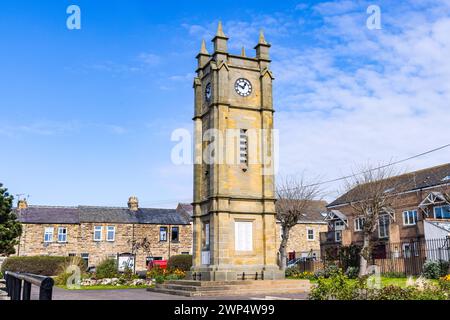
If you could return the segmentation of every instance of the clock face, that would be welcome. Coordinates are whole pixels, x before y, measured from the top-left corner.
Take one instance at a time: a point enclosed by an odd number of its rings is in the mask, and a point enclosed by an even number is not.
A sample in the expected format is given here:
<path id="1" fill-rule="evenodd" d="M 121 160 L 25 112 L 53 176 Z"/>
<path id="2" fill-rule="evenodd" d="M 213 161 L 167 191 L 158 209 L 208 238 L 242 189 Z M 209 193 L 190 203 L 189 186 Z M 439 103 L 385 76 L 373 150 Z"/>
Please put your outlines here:
<path id="1" fill-rule="evenodd" d="M 240 78 L 236 80 L 235 85 L 235 91 L 241 96 L 245 97 L 249 96 L 252 92 L 252 86 L 249 80 L 248 80 L 244 78 Z"/>
<path id="2" fill-rule="evenodd" d="M 210 101 L 212 93 L 211 83 L 209 83 L 206 85 L 205 92 L 205 99 L 208 101 Z"/>

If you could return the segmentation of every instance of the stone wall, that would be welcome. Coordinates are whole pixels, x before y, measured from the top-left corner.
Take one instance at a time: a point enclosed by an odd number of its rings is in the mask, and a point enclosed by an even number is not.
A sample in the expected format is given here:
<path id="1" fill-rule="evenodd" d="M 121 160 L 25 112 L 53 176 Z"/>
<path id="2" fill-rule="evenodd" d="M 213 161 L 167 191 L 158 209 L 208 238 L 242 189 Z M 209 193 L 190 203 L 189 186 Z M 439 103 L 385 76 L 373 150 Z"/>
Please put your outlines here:
<path id="1" fill-rule="evenodd" d="M 287 253 L 295 251 L 297 259 L 298 258 L 311 252 L 316 253 L 317 258 L 321 257 L 320 256 L 320 241 L 319 236 L 320 232 L 327 232 L 327 223 L 299 223 L 292 228 L 289 234 L 288 246 L 287 247 Z M 280 223 L 277 223 L 277 230 L 276 234 L 277 240 L 277 248 L 278 250 L 281 242 L 281 227 Z M 314 240 L 308 240 L 306 231 L 310 229 L 314 230 Z"/>
<path id="2" fill-rule="evenodd" d="M 23 232 L 17 254 L 21 256 L 49 255 L 56 256 L 67 256 L 71 254 L 79 256 L 86 253 L 89 254 L 89 265 L 94 266 L 107 257 L 117 256 L 117 254 L 130 253 L 131 249 L 131 245 L 130 241 L 134 239 L 139 241 L 146 237 L 151 245 L 149 252 L 145 252 L 139 251 L 136 258 L 136 270 L 145 270 L 146 266 L 146 260 L 147 256 L 160 257 L 167 260 L 169 256 L 185 253 L 192 254 L 192 229 L 191 225 L 177 225 L 179 228 L 179 242 L 159 241 L 159 231 L 161 226 L 170 227 L 166 225 L 132 224 L 124 224 L 82 223 L 81 225 L 77 224 L 23 224 Z M 57 243 L 57 233 L 58 227 L 67 227 L 67 243 Z M 44 231 L 46 227 L 54 227 L 53 243 L 44 243 Z M 115 240 L 111 242 L 106 241 L 106 226 L 115 226 Z M 94 241 L 94 226 L 103 226 L 102 241 Z M 166 238 L 170 239 L 170 232 Z"/>

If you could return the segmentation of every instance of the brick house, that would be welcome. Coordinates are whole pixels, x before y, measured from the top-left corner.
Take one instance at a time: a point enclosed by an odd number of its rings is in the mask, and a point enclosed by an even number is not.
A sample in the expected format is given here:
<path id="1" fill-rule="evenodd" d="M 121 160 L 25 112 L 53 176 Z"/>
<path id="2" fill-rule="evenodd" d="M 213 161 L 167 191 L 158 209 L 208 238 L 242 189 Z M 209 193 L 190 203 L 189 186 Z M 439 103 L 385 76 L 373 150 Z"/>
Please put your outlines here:
<path id="1" fill-rule="evenodd" d="M 390 257 L 408 257 L 418 250 L 417 246 L 427 240 L 442 239 L 450 236 L 450 163 L 400 175 L 388 179 L 394 186 L 388 191 L 395 196 L 394 207 L 394 212 L 384 214 L 380 216 L 377 229 L 374 233 L 372 239 L 376 243 L 374 256 L 385 259 L 390 253 Z M 352 189 L 327 205 L 328 213 L 326 219 L 328 223 L 328 231 L 320 234 L 321 249 L 322 253 L 331 252 L 341 245 L 346 246 L 352 244 L 361 244 L 363 240 L 362 233 L 363 219 L 355 214 L 349 203 L 359 201 Z"/>
<path id="2" fill-rule="evenodd" d="M 324 201 L 313 201 L 313 204 L 307 213 L 301 217 L 296 225 L 292 228 L 290 232 L 287 246 L 288 260 L 291 260 L 304 257 L 320 259 L 321 254 L 320 245 L 320 233 L 327 231 L 327 223 L 325 220 L 327 203 Z M 281 227 L 280 222 L 277 222 L 277 248 L 279 248 L 281 240 Z"/>
<path id="3" fill-rule="evenodd" d="M 23 232 L 16 252 L 18 256 L 52 255 L 57 256 L 79 256 L 86 260 L 89 266 L 94 266 L 107 257 L 116 258 L 120 261 L 132 255 L 131 245 L 133 241 L 141 241 L 146 237 L 150 244 L 150 248 L 146 253 L 139 249 L 134 260 L 133 258 L 136 271 L 143 271 L 150 260 L 165 260 L 174 255 L 192 253 L 192 230 L 190 218 L 187 213 L 174 209 L 139 208 L 137 198 L 131 197 L 128 203 L 128 207 L 89 207 L 85 206 L 71 207 L 30 206 L 21 199 L 16 210 L 17 215 L 23 226 Z"/>

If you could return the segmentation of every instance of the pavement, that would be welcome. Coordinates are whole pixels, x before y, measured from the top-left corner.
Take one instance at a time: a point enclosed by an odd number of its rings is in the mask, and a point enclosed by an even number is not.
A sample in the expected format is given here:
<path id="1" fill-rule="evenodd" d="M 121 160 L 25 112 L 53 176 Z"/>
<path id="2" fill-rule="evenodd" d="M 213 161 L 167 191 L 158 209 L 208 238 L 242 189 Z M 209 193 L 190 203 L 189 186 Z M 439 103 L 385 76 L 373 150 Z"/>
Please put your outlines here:
<path id="1" fill-rule="evenodd" d="M 53 300 L 307 300 L 307 293 L 295 294 L 260 295 L 250 296 L 234 296 L 212 297 L 187 297 L 150 292 L 145 289 L 132 289 L 110 290 L 68 290 L 56 287 L 53 288 Z M 31 300 L 39 300 L 39 290 L 36 286 L 32 286 L 31 295 Z M 0 283 L 0 300 L 9 300 L 4 289 L 4 283 Z"/>
<path id="2" fill-rule="evenodd" d="M 289 294 L 264 296 L 260 295 L 250 296 L 237 296 L 215 297 L 186 297 L 150 292 L 145 289 L 104 290 L 67 290 L 55 287 L 53 294 L 53 299 L 56 300 L 307 300 L 307 294 Z M 32 288 L 32 300 L 38 299 L 38 292 Z"/>

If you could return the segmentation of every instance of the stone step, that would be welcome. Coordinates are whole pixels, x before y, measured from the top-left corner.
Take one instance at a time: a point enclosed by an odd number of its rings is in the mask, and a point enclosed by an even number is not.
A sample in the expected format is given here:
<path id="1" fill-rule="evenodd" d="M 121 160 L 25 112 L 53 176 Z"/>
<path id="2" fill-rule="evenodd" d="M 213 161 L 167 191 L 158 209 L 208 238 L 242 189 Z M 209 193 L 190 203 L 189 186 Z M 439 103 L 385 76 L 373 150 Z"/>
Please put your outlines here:
<path id="1" fill-rule="evenodd" d="M 218 291 L 216 290 L 230 291 L 230 292 L 238 290 L 298 290 L 305 290 L 310 288 L 310 284 L 300 284 L 285 286 L 279 287 L 281 286 L 273 287 L 274 288 L 268 287 L 257 286 L 236 285 L 214 286 L 207 286 L 203 287 L 197 286 L 191 286 L 172 284 L 157 284 L 156 288 L 168 289 L 188 291 L 194 292 L 197 291 L 204 291 L 202 292 L 211 291 Z"/>
<path id="2" fill-rule="evenodd" d="M 295 283 L 306 282 L 310 282 L 306 280 L 247 280 L 225 281 L 205 281 L 183 280 L 171 280 L 169 281 L 165 281 L 165 284 L 173 284 L 180 285 L 180 284 L 189 286 L 208 287 L 214 286 L 235 285 L 245 285 L 258 286 L 265 287 L 274 285 L 278 286 L 285 285 L 291 285 Z"/>
<path id="3" fill-rule="evenodd" d="M 255 295 L 280 294 L 289 294 L 308 293 L 310 288 L 304 288 L 286 289 L 282 288 L 272 289 L 260 289 L 256 290 L 254 289 L 236 290 L 232 292 L 228 290 L 221 290 L 193 291 L 179 290 L 175 289 L 161 288 L 151 288 L 147 290 L 150 291 L 168 294 L 188 297 L 211 296 L 235 296 L 246 295 L 250 296 Z"/>

